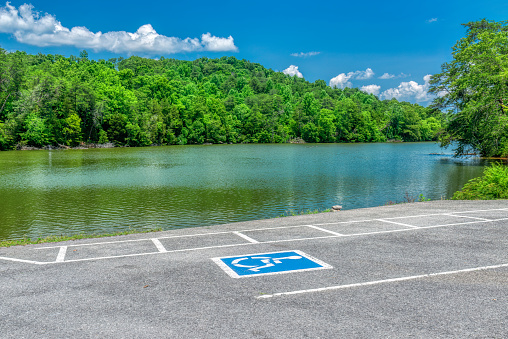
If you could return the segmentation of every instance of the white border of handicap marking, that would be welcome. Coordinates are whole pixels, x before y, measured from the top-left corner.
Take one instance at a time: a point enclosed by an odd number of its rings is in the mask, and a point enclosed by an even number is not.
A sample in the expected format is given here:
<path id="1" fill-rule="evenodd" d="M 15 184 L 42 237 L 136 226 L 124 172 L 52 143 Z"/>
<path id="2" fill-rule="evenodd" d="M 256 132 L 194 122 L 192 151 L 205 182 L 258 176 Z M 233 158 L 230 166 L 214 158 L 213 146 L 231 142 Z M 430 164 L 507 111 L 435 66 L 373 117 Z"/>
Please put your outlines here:
<path id="1" fill-rule="evenodd" d="M 293 273 L 297 272 L 318 270 L 325 269 L 331 269 L 334 267 L 299 250 L 284 250 L 286 251 L 269 252 L 234 255 L 233 256 L 219 257 L 211 258 L 214 262 L 232 278 L 243 278 L 282 274 Z M 267 255 L 281 253 L 286 253 L 288 252 L 293 252 L 298 254 L 307 259 L 312 261 L 317 264 L 321 266 L 321 267 L 308 268 L 276 272 L 264 273 L 260 273 L 249 275 L 244 275 L 240 276 L 227 265 L 220 259 L 235 258 L 244 256 L 247 257 L 252 256 Z"/>

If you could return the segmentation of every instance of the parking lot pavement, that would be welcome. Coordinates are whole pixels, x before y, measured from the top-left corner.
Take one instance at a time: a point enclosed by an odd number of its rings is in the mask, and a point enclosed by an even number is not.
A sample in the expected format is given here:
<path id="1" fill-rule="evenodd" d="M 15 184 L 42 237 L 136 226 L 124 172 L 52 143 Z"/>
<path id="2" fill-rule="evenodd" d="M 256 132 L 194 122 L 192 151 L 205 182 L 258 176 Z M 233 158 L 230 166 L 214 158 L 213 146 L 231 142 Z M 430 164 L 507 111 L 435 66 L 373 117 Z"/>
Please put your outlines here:
<path id="1" fill-rule="evenodd" d="M 353 210 L 135 235 L 0 249 L 0 283 L 3 297 L 0 306 L 0 337 L 19 338 L 79 337 L 84 338 L 253 338 L 421 337 L 444 338 L 482 337 L 508 338 L 508 200 L 494 201 L 437 201 Z"/>

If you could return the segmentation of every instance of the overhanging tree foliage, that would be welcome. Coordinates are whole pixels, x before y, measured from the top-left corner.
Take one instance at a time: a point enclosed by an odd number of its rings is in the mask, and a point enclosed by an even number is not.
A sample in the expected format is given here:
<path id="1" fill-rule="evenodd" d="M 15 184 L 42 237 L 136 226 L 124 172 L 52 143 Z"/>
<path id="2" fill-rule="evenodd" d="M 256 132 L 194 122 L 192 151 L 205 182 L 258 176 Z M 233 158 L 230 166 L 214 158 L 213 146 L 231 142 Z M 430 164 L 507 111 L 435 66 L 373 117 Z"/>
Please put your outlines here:
<path id="1" fill-rule="evenodd" d="M 438 94 L 438 98 L 433 103 L 434 107 L 448 110 L 448 121 L 441 139 L 442 145 L 447 146 L 455 142 L 457 146 L 454 153 L 458 156 L 469 154 L 477 154 L 488 157 L 503 156 L 508 156 L 508 21 L 498 22 L 484 20 L 463 24 L 467 29 L 466 36 L 457 42 L 453 49 L 453 60 L 442 65 L 442 71 L 431 78 L 431 92 Z"/>

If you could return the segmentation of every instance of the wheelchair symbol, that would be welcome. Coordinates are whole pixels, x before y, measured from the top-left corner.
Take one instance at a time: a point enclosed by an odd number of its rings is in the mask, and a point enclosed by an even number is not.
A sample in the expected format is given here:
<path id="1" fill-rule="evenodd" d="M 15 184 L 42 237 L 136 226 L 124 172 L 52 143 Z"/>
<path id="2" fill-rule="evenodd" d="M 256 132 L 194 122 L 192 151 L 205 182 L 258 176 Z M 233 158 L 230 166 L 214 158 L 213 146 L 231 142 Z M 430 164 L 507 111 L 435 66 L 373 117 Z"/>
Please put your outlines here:
<path id="1" fill-rule="evenodd" d="M 291 256 L 276 258 L 258 256 L 239 258 L 232 261 L 231 264 L 237 267 L 248 268 L 249 271 L 258 272 L 263 269 L 275 266 L 277 264 L 282 264 L 282 260 L 296 260 L 301 259 L 304 257 L 295 255 L 296 256 Z M 246 260 L 260 260 L 260 265 L 245 265 L 240 262 L 245 261 Z"/>

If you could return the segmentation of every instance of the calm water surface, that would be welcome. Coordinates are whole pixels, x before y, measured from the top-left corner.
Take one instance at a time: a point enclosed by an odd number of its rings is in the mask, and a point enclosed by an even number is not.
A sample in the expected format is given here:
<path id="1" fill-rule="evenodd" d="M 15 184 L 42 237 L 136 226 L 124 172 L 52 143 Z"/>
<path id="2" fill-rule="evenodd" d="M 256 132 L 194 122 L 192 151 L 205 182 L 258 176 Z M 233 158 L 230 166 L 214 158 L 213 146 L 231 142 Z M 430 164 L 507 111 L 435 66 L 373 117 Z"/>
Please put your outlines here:
<path id="1" fill-rule="evenodd" d="M 481 174 L 486 163 L 478 160 L 459 160 L 452 158 L 450 151 L 444 153 L 435 143 L 396 143 L 398 144 L 246 145 L 184 146 L 48 151 L 0 152 L 0 239 L 97 232 L 102 233 L 138 228 L 161 228 L 166 229 L 209 225 L 279 216 L 289 210 L 326 209 L 339 203 L 346 209 L 384 205 L 389 201 L 403 201 L 406 194 L 434 199 L 448 198 L 468 180 Z"/>

